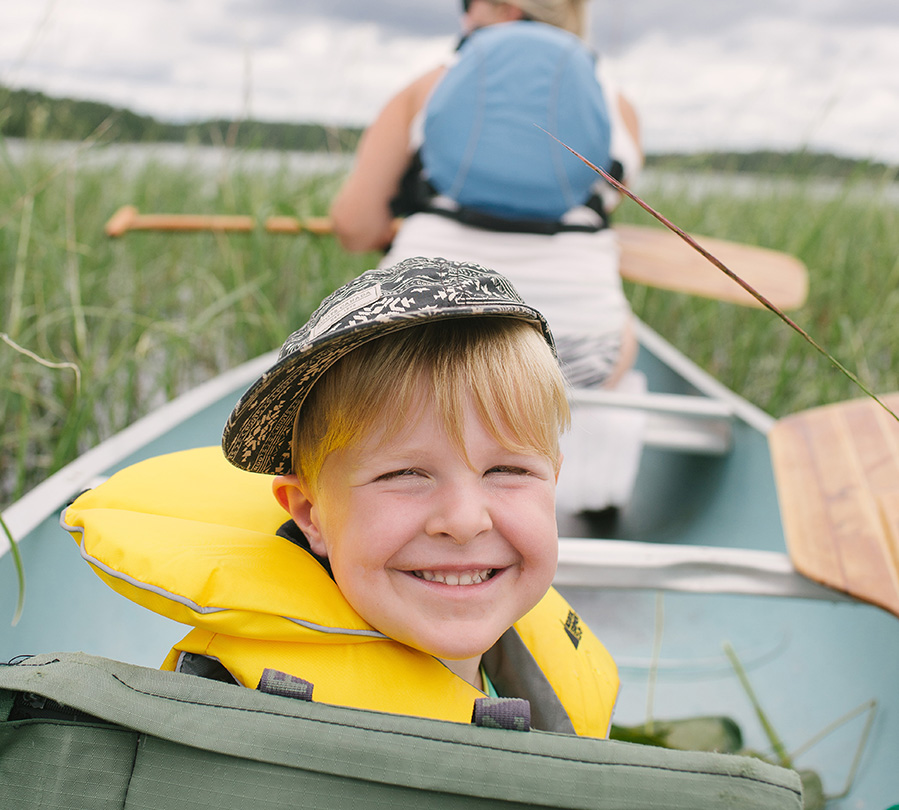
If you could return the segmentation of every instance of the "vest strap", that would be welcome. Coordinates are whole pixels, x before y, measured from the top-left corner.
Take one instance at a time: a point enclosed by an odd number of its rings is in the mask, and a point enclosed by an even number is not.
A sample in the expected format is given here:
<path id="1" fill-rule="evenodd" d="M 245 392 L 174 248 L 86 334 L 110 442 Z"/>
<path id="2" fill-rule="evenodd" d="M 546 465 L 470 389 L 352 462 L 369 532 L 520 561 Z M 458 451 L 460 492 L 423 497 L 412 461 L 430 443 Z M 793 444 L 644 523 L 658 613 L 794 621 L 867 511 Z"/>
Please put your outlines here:
<path id="1" fill-rule="evenodd" d="M 527 233 L 543 235 L 552 235 L 564 232 L 581 232 L 594 233 L 608 228 L 608 223 L 601 213 L 596 224 L 568 223 L 557 221 L 526 219 L 508 219 L 472 209 L 462 207 L 449 209 L 431 205 L 424 208 L 424 212 L 448 217 L 468 226 L 501 233 Z M 593 207 L 587 203 L 587 207 Z"/>
<path id="2" fill-rule="evenodd" d="M 484 727 L 518 731 L 530 731 L 530 705 L 528 701 L 520 698 L 497 698 L 485 697 L 474 700 L 472 723 L 480 727 Z"/>
<path id="3" fill-rule="evenodd" d="M 597 214 L 596 223 L 569 223 L 553 220 L 506 218 L 475 209 L 457 205 L 449 207 L 434 204 L 437 192 L 424 176 L 420 150 L 414 154 L 401 180 L 397 193 L 389 202 L 393 216 L 403 217 L 418 213 L 432 213 L 452 219 L 469 226 L 500 233 L 530 233 L 542 235 L 552 235 L 563 232 L 583 232 L 594 233 L 609 228 L 609 218 L 600 194 L 593 194 L 582 204 Z M 621 164 L 615 161 L 612 168 L 613 177 L 622 173 Z"/>
<path id="4" fill-rule="evenodd" d="M 266 693 L 311 702 L 314 687 L 311 682 L 278 670 L 266 668 L 263 672 L 256 690 Z"/>

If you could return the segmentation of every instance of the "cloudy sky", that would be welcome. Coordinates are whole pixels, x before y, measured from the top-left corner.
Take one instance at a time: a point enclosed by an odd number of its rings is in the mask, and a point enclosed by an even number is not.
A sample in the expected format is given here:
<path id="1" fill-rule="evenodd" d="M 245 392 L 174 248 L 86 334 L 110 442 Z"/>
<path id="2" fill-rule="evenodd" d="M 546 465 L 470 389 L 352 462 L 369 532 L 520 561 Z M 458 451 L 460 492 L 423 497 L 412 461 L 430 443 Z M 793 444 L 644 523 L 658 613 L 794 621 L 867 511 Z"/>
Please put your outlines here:
<path id="1" fill-rule="evenodd" d="M 368 123 L 388 97 L 418 73 L 440 62 L 450 51 L 458 33 L 460 3 L 455 0 L 124 0 L 0 0 L 0 84 L 119 104 L 167 120 L 246 115 L 271 120 Z M 899 164 L 899 3 L 895 0 L 698 0 L 682 4 L 665 0 L 593 0 L 591 41 L 639 112 L 647 151 L 805 147 Z"/>

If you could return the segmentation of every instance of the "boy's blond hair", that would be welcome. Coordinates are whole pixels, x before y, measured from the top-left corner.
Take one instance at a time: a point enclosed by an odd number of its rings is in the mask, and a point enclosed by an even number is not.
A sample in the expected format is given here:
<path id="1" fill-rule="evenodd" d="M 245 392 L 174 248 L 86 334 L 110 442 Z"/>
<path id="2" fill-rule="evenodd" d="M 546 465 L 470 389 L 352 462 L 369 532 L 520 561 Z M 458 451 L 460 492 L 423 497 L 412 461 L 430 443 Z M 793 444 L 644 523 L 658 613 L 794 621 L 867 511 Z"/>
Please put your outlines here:
<path id="1" fill-rule="evenodd" d="M 551 459 L 557 471 L 560 463 L 559 436 L 571 420 L 564 381 L 558 364 L 543 336 L 533 325 L 514 318 L 468 318 L 417 325 L 370 341 L 341 358 L 315 383 L 297 415 L 291 444 L 293 471 L 314 489 L 327 455 L 350 445 L 369 432 L 376 422 L 383 427 L 382 441 L 388 441 L 413 421 L 424 397 L 432 399 L 451 439 L 463 453 L 463 413 L 469 400 L 490 434 L 508 450 L 538 454 Z"/>

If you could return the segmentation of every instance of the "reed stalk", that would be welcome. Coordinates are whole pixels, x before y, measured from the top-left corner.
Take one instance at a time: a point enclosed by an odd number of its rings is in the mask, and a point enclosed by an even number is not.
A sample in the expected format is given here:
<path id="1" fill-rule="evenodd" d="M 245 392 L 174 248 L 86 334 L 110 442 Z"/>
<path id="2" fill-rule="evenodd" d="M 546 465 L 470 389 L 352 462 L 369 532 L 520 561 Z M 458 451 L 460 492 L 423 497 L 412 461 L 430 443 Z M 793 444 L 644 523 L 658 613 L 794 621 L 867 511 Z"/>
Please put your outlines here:
<path id="1" fill-rule="evenodd" d="M 24 568 L 17 542 L 5 521 L 0 512 L 0 527 L 8 541 L 17 576 L 18 588 L 18 592 L 16 608 L 11 623 L 12 627 L 16 625 L 20 619 L 24 609 L 25 595 L 25 575 Z"/>
<path id="2" fill-rule="evenodd" d="M 87 339 L 87 326 L 83 310 L 81 290 L 81 284 L 75 216 L 76 177 L 74 166 L 70 165 L 66 173 L 65 223 L 66 229 L 66 282 L 70 298 L 76 349 L 79 355 L 83 355 L 86 351 Z"/>
<path id="3" fill-rule="evenodd" d="M 8 331 L 14 336 L 18 333 L 22 317 L 22 307 L 29 242 L 34 205 L 33 197 L 29 195 L 25 199 L 23 206 L 22 217 L 19 237 L 17 245 L 15 267 L 10 293 L 10 310 L 8 316 Z"/>

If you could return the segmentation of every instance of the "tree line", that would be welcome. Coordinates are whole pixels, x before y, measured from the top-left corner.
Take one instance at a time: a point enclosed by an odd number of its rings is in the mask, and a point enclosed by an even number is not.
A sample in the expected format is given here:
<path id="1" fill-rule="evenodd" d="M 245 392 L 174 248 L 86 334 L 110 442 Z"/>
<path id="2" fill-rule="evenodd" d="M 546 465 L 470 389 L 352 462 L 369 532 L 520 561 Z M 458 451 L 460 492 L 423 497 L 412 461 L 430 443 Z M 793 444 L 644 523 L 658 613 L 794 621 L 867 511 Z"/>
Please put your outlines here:
<path id="1" fill-rule="evenodd" d="M 897 167 L 889 167 L 884 163 L 807 150 L 784 152 L 769 150 L 755 150 L 744 152 L 700 152 L 689 154 L 656 154 L 647 156 L 647 165 L 655 168 L 683 172 L 707 172 L 768 174 L 801 177 L 855 178 L 868 176 L 878 178 L 890 173 L 895 180 Z"/>

